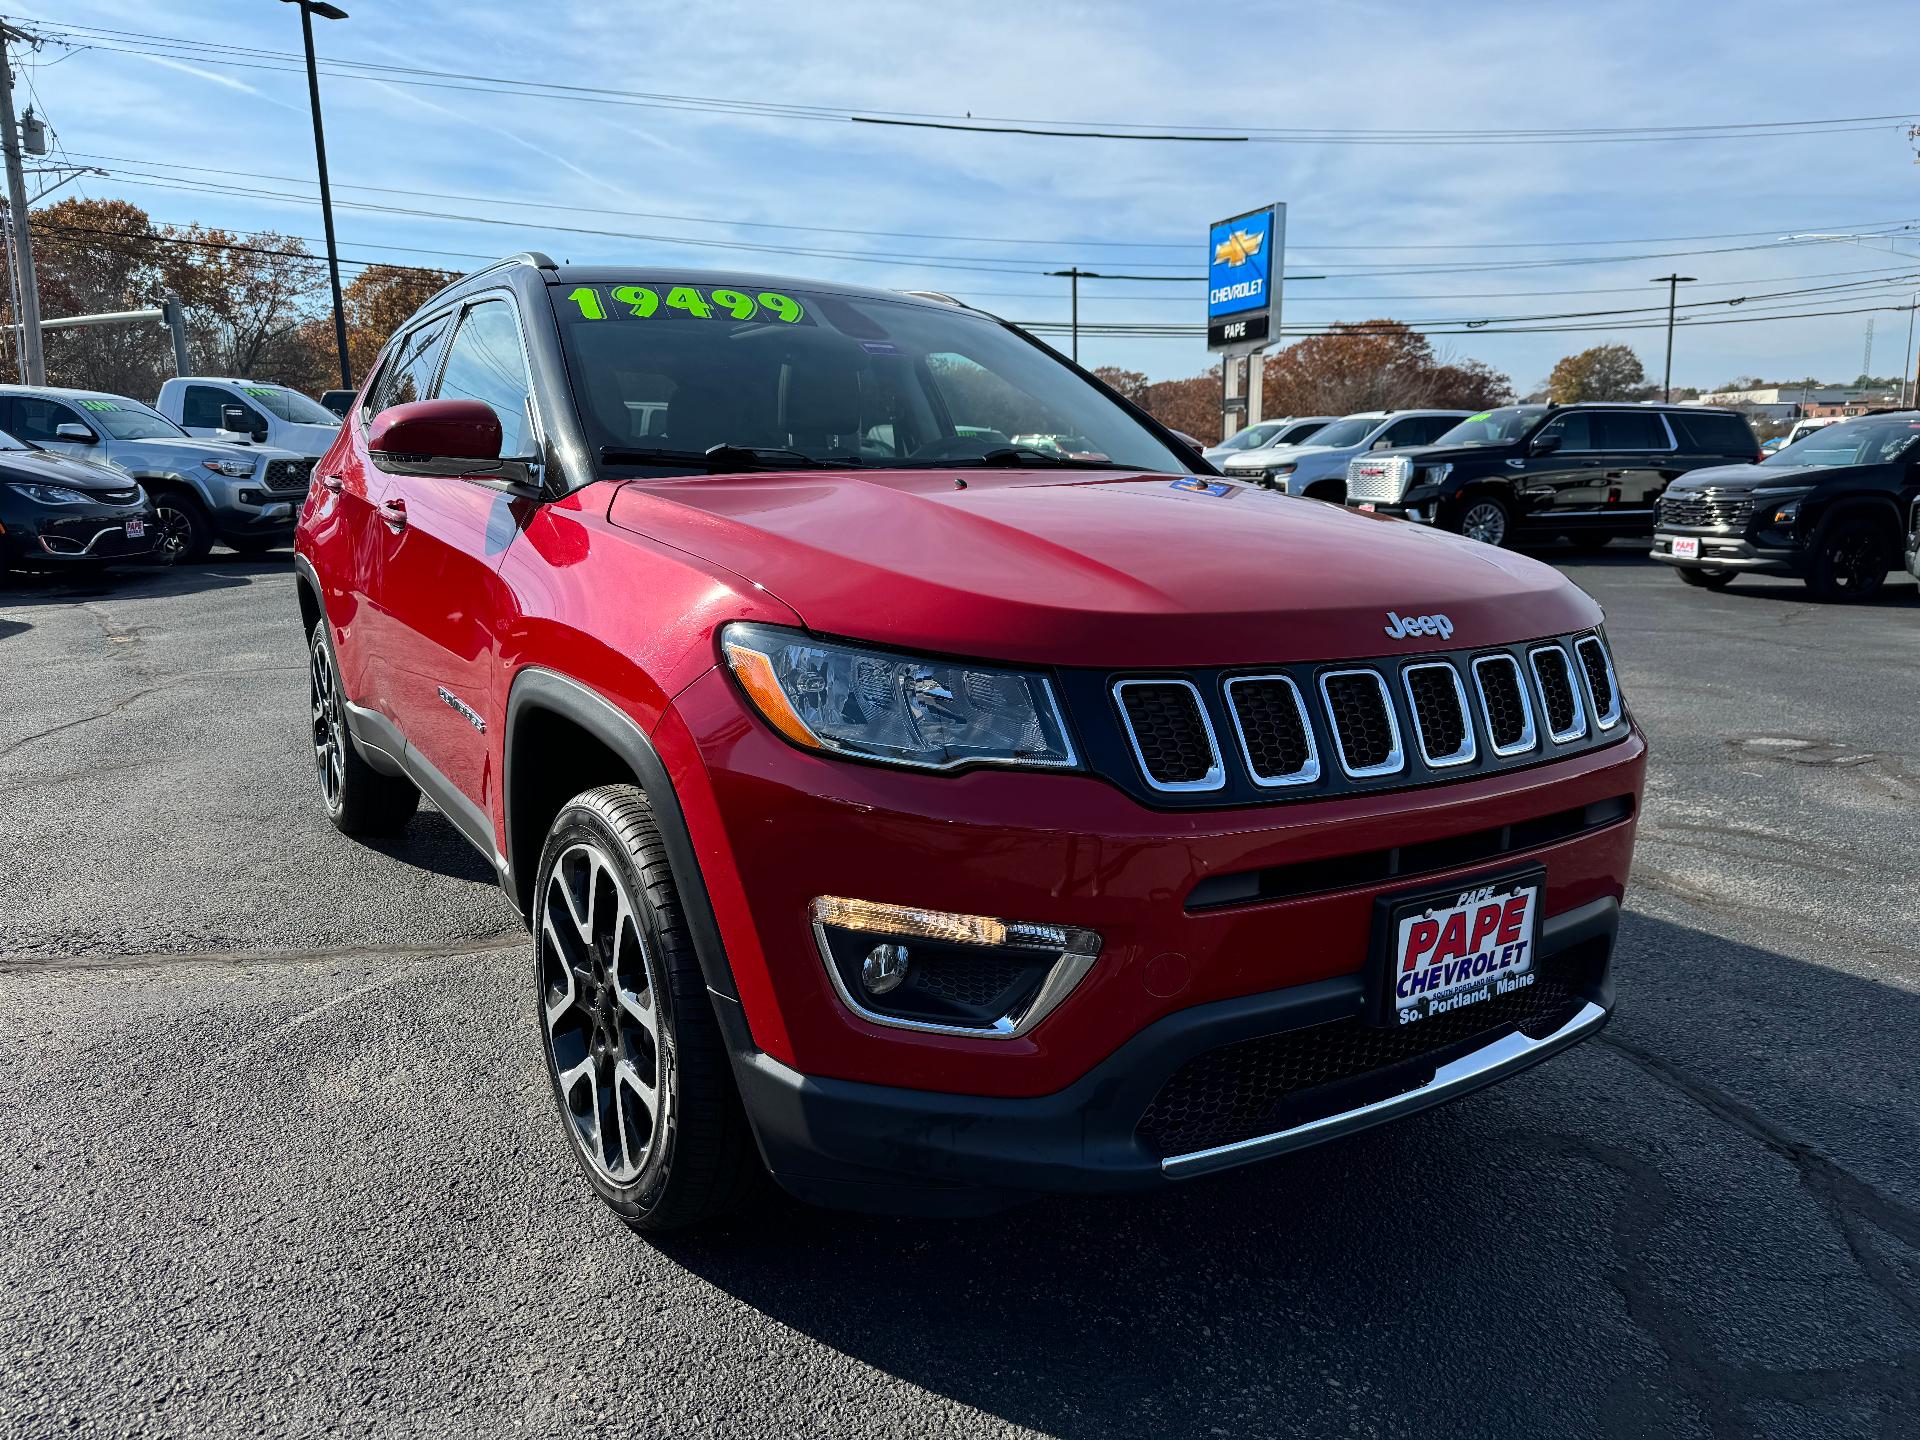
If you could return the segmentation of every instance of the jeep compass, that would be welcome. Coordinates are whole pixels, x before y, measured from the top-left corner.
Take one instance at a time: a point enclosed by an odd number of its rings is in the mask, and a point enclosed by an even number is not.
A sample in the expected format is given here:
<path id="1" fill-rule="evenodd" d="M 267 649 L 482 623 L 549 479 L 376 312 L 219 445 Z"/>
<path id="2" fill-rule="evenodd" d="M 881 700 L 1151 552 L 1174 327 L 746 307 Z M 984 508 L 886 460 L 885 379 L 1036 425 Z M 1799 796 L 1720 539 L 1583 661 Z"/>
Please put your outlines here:
<path id="1" fill-rule="evenodd" d="M 638 1229 L 688 1225 L 736 1205 L 766 1173 L 805 1200 L 881 1212 L 984 1213 L 1044 1192 L 1146 1190 L 1295 1150 L 1471 1092 L 1595 1033 L 1612 1007 L 1610 965 L 1645 764 L 1593 601 L 1546 566 L 1436 531 L 1192 472 L 1173 433 L 1024 332 L 948 299 L 746 275 L 566 265 L 529 253 L 464 278 L 431 300 L 392 337 L 315 476 L 297 526 L 299 597 L 310 646 L 311 748 L 327 815 L 351 835 L 397 832 L 425 794 L 485 855 L 532 931 L 528 993 L 563 1134 L 593 1190 Z M 1020 436 L 1076 436 L 1072 448 L 1022 444 Z"/>

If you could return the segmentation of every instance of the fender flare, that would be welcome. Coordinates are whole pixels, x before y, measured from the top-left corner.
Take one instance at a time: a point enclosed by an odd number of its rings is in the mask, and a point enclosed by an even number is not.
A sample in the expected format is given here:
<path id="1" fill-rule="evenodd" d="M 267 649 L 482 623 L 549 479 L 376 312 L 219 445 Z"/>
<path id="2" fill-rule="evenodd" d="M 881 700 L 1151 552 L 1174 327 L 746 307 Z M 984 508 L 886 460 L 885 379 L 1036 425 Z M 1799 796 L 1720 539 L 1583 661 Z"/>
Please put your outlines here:
<path id="1" fill-rule="evenodd" d="M 190 491 L 209 512 L 216 508 L 209 492 L 193 478 L 179 471 L 163 470 L 131 472 L 135 480 L 145 489 L 157 484 L 176 485 Z"/>
<path id="2" fill-rule="evenodd" d="M 1907 536 L 1906 517 L 1901 515 L 1897 496 L 1893 494 L 1856 493 L 1851 495 L 1838 496 L 1822 505 L 1808 535 L 1810 545 L 1824 531 L 1839 521 L 1854 514 L 1867 511 L 1878 511 L 1893 534 L 1896 557 L 1904 550 Z"/>
<path id="3" fill-rule="evenodd" d="M 716 1000 L 723 1030 L 732 1030 L 732 1022 L 744 1025 L 737 991 L 702 872 L 682 810 L 665 765 L 646 733 L 631 717 L 582 683 L 545 667 L 530 666 L 518 671 L 510 687 L 503 736 L 501 791 L 507 863 L 504 877 L 510 896 L 525 914 L 531 914 L 531 894 L 539 857 L 520 853 L 512 817 L 518 730 L 528 715 L 536 710 L 555 713 L 594 736 L 629 766 L 646 797 L 660 831 L 682 908 L 707 988 Z M 740 1031 L 729 1034 L 729 1042 L 737 1042 Z"/>

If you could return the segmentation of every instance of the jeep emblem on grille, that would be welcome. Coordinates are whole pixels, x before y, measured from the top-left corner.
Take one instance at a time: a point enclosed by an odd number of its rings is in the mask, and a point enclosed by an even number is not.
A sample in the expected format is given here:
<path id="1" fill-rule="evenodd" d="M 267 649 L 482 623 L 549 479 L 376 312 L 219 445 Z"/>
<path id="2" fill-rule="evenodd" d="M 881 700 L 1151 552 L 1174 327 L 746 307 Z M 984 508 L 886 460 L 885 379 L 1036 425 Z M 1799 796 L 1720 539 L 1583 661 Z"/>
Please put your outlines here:
<path id="1" fill-rule="evenodd" d="M 1387 637 L 1398 640 L 1413 636 L 1437 635 L 1443 638 L 1451 638 L 1454 628 L 1449 617 L 1443 614 L 1431 614 L 1413 617 L 1402 617 L 1390 610 L 1387 614 L 1388 625 L 1384 627 Z"/>

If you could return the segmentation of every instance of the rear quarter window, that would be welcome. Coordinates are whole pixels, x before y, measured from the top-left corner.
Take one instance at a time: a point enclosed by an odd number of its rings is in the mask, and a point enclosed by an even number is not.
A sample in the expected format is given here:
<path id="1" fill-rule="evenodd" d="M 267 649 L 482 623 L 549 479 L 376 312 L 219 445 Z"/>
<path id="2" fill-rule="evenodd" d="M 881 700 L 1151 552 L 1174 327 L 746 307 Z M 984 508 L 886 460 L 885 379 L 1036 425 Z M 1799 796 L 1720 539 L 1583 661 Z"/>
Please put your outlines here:
<path id="1" fill-rule="evenodd" d="M 1668 412 L 1667 417 L 1675 432 L 1682 449 L 1710 455 L 1749 458 L 1758 453 L 1758 444 L 1745 418 L 1736 414 Z"/>

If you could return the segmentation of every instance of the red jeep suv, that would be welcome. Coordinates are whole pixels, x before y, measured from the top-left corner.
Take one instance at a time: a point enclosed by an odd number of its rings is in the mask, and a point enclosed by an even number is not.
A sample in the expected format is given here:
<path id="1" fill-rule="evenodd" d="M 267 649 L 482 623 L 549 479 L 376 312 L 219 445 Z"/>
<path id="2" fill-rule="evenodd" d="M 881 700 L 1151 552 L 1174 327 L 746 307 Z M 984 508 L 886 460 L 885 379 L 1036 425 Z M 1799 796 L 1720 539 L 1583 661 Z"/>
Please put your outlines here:
<path id="1" fill-rule="evenodd" d="M 391 340 L 316 476 L 298 526 L 299 595 L 311 651 L 312 744 L 327 813 L 348 834 L 395 832 L 425 794 L 490 860 L 533 934 L 533 1001 L 564 1132 L 593 1188 L 636 1228 L 687 1225 L 733 1205 L 765 1172 L 819 1204 L 919 1214 L 987 1212 L 1042 1192 L 1148 1189 L 1309 1145 L 1470 1092 L 1596 1032 L 1611 1009 L 1610 963 L 1645 765 L 1592 600 L 1542 564 L 1442 532 L 1223 480 L 1163 426 L 1021 331 L 949 299 L 742 275 L 565 266 L 528 253 L 464 278 L 428 302 Z M 1020 434 L 1086 436 L 1090 453 L 1023 448 Z"/>

